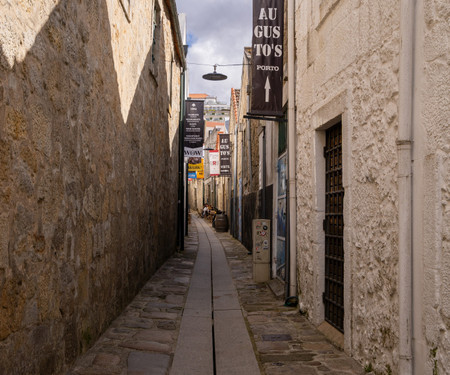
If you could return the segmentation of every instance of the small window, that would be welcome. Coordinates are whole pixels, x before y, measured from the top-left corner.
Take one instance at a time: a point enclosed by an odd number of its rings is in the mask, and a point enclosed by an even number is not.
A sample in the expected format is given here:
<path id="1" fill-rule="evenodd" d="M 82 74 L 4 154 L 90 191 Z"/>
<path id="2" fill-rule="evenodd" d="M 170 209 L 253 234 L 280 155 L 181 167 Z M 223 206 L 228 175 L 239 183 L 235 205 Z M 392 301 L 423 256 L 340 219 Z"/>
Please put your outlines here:
<path id="1" fill-rule="evenodd" d="M 125 13 L 126 17 L 129 22 L 131 22 L 131 0 L 120 0 L 120 2 Z"/>

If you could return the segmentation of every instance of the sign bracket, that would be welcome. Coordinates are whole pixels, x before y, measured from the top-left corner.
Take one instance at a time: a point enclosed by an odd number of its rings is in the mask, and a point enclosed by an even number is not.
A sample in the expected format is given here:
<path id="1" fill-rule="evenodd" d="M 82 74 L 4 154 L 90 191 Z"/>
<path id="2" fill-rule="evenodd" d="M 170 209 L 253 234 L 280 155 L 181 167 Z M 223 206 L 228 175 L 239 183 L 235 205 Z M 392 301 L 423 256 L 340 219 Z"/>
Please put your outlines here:
<path id="1" fill-rule="evenodd" d="M 283 118 L 274 117 L 264 116 L 258 116 L 249 114 L 242 116 L 246 119 L 250 119 L 267 121 L 282 122 L 287 122 L 287 119 Z"/>

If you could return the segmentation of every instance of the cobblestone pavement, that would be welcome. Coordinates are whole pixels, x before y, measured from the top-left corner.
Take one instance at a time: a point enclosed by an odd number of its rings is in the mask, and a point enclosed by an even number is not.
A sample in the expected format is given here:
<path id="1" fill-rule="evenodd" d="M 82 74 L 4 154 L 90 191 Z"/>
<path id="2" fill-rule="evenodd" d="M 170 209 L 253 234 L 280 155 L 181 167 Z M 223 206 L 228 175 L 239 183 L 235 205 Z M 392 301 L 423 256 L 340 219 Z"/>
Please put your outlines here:
<path id="1" fill-rule="evenodd" d="M 189 235 L 185 240 L 185 251 L 174 254 L 151 278 L 132 302 L 112 324 L 91 349 L 78 359 L 67 375 L 166 375 L 172 362 L 184 306 L 198 249 L 198 236 L 196 228 L 192 226 L 189 230 Z"/>
<path id="2" fill-rule="evenodd" d="M 241 305 L 254 343 L 256 355 L 264 374 L 268 375 L 289 374 L 312 375 L 337 375 L 366 374 L 361 365 L 328 342 L 324 335 L 317 330 L 306 318 L 300 315 L 297 309 L 284 306 L 284 300 L 277 299 L 266 283 L 254 283 L 252 279 L 252 256 L 247 254 L 245 247 L 228 234 L 222 233 L 216 233 L 224 247 L 235 284 L 238 291 Z"/>
<path id="3" fill-rule="evenodd" d="M 147 283 L 134 300 L 114 322 L 90 350 L 78 359 L 67 375 L 121 375 L 168 374 L 171 366 L 178 336 L 181 319 L 198 247 L 198 230 L 193 222 L 190 228 L 184 252 L 178 253 L 168 260 Z M 254 283 L 252 279 L 252 259 L 245 248 L 227 233 L 216 233 L 224 247 L 235 285 L 239 294 L 240 301 L 262 374 L 268 375 L 287 374 L 316 375 L 337 375 L 364 374 L 362 366 L 329 343 L 324 336 L 293 308 L 285 307 L 283 300 L 277 299 L 266 283 Z"/>

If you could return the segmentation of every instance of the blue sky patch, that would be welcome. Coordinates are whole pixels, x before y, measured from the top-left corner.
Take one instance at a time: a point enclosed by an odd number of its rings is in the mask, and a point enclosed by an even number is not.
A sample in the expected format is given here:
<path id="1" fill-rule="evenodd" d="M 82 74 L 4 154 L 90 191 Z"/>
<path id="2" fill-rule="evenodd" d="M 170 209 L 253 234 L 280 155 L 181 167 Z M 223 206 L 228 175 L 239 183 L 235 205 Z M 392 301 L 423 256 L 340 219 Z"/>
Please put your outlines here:
<path id="1" fill-rule="evenodd" d="M 190 33 L 188 33 L 187 36 L 187 44 L 190 46 L 195 43 L 197 42 L 198 38 L 194 35 Z"/>

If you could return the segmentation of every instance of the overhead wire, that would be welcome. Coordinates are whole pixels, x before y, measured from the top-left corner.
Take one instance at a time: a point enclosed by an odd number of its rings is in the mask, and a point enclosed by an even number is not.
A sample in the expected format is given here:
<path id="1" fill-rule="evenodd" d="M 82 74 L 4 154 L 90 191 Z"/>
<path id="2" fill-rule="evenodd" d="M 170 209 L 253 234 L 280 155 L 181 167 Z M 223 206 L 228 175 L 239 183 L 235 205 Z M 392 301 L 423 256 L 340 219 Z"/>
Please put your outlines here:
<path id="1" fill-rule="evenodd" d="M 201 63 L 187 62 L 188 65 L 192 65 L 207 66 L 213 66 L 211 67 L 218 66 L 216 67 L 223 66 L 221 67 L 228 66 L 235 66 L 252 65 L 250 64 L 245 64 L 241 63 L 235 64 L 205 64 Z"/>

